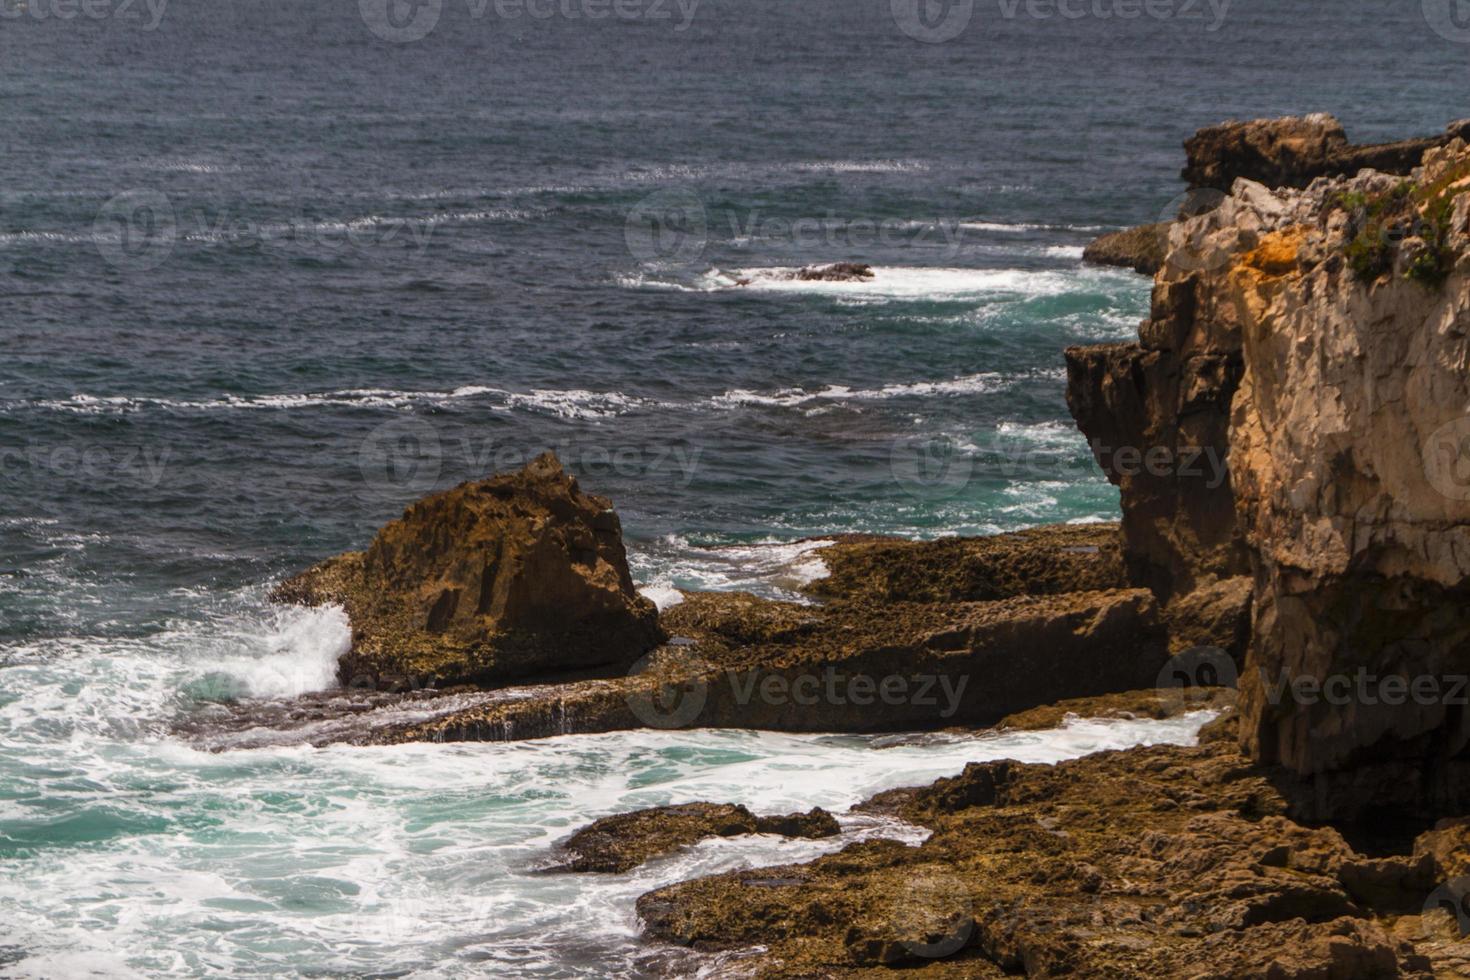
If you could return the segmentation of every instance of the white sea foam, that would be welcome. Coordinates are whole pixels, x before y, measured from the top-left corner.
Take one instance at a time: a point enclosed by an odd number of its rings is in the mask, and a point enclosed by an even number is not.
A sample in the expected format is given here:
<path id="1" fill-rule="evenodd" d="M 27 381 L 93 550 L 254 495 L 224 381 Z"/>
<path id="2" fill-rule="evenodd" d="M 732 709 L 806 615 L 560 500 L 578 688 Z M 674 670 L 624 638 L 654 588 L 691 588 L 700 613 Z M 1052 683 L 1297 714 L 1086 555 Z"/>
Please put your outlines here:
<path id="1" fill-rule="evenodd" d="M 978 394 L 1000 391 L 1024 381 L 1024 377 L 993 372 L 980 373 L 941 380 L 894 383 L 875 388 L 857 388 L 841 385 L 828 385 L 820 389 L 788 388 L 765 392 L 742 389 L 733 389 L 713 398 L 715 405 L 747 405 L 793 407 L 815 402 L 873 401 L 904 398 Z"/>
<path id="2" fill-rule="evenodd" d="M 654 603 L 660 612 L 664 611 L 680 604 L 685 601 L 685 597 L 679 589 L 668 583 L 654 583 L 638 589 L 640 594 Z"/>
<path id="3" fill-rule="evenodd" d="M 260 698 L 290 697 L 336 687 L 337 660 L 351 648 L 351 629 L 345 610 L 337 605 L 317 608 L 285 607 L 278 611 L 268 629 L 260 634 L 242 638 L 247 649 L 239 655 L 226 657 L 200 665 L 212 672 L 222 673 L 238 684 L 238 695 Z"/>
<path id="4" fill-rule="evenodd" d="M 105 746 L 96 754 L 63 742 L 48 755 L 47 768 L 77 768 L 77 780 L 47 819 L 72 819 L 71 834 L 98 838 L 81 846 L 53 845 L 23 857 L 0 859 L 0 906 L 5 909 L 7 939 L 27 954 L 7 972 L 18 977 L 109 975 L 192 976 L 206 971 L 232 974 L 406 972 L 419 976 L 464 975 L 467 950 L 483 975 L 600 977 L 636 973 L 648 949 L 639 942 L 634 901 L 649 890 L 697 875 L 807 860 L 878 835 L 918 844 L 926 832 L 891 819 L 846 813 L 847 807 L 876 792 L 956 773 L 968 762 L 1005 758 L 1044 763 L 1140 744 L 1192 743 L 1208 712 L 1166 721 L 1072 721 L 1062 730 L 965 737 L 877 738 L 726 731 L 626 732 L 506 744 L 424 744 L 375 748 L 273 748 L 221 753 L 199 752 L 175 742 Z M 761 835 L 711 840 L 619 875 L 535 875 L 557 841 L 596 817 L 637 808 L 698 800 L 730 801 L 770 814 L 820 805 L 838 813 L 842 834 L 819 842 Z M 25 835 L 38 829 L 34 819 L 6 815 L 8 832 Z"/>
<path id="5" fill-rule="evenodd" d="M 741 269 L 729 274 L 737 281 L 748 280 L 748 285 L 731 287 L 761 293 L 807 293 L 881 301 L 958 299 L 1003 294 L 1017 294 L 1027 297 L 1059 294 L 1076 288 L 1076 279 L 1060 272 L 1011 269 L 931 268 L 874 266 L 872 278 L 852 281 L 812 281 L 792 278 L 797 268 L 771 267 Z"/>
<path id="6" fill-rule="evenodd" d="M 655 407 L 660 403 L 617 392 L 599 392 L 581 389 L 562 390 L 544 389 L 520 392 L 486 386 L 470 385 L 447 391 L 435 391 L 368 388 L 312 392 L 251 395 L 231 395 L 202 399 L 183 399 L 137 396 L 97 396 L 83 393 L 60 399 L 8 403 L 90 415 L 128 414 L 153 410 L 165 410 L 210 412 L 228 410 L 287 410 L 325 407 L 400 408 L 418 405 L 436 406 L 466 399 L 484 399 L 500 410 L 530 409 L 568 418 L 605 418 L 643 407 Z"/>

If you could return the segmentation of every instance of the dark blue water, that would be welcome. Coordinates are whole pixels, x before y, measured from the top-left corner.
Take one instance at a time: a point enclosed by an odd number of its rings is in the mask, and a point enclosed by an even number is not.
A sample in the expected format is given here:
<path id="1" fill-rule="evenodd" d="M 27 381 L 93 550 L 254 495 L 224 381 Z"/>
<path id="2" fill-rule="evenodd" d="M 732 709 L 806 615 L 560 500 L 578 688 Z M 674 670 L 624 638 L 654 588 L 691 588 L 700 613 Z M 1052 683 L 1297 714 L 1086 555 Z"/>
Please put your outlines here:
<path id="1" fill-rule="evenodd" d="M 1331 110 L 1359 141 L 1426 134 L 1463 115 L 1468 46 L 1436 16 L 1444 4 L 1256 0 L 1159 6 L 1189 17 L 1031 17 L 1023 5 L 977 0 L 967 28 L 942 44 L 914 39 L 958 8 L 884 0 L 717 0 L 623 3 L 623 14 L 590 21 L 581 0 L 548 17 L 508 17 L 466 0 L 405 4 L 387 21 L 380 3 L 110 0 L 68 19 L 67 0 L 0 0 L 0 656 L 0 840 L 46 840 L 46 829 L 14 830 L 15 800 L 69 800 L 90 764 L 62 758 L 47 772 L 28 769 L 35 752 L 100 738 L 125 757 L 135 739 L 163 740 L 162 718 L 203 667 L 322 653 L 321 625 L 280 624 L 260 601 L 265 584 L 324 555 L 358 545 L 417 495 L 520 463 L 547 447 L 622 511 L 638 578 L 647 583 L 775 588 L 753 543 L 856 530 L 922 536 L 1114 517 L 1118 504 L 1065 413 L 1062 347 L 1129 337 L 1148 307 L 1146 280 L 1080 266 L 1080 247 L 1098 231 L 1171 213 L 1185 136 L 1223 118 Z M 61 807 L 56 839 L 124 849 L 174 819 L 144 803 L 126 819 L 95 824 Z M 779 270 L 851 259 L 877 267 L 871 284 L 792 284 Z M 383 40 L 424 25 L 438 18 L 420 41 Z M 266 693 L 303 687 L 264 680 Z"/>

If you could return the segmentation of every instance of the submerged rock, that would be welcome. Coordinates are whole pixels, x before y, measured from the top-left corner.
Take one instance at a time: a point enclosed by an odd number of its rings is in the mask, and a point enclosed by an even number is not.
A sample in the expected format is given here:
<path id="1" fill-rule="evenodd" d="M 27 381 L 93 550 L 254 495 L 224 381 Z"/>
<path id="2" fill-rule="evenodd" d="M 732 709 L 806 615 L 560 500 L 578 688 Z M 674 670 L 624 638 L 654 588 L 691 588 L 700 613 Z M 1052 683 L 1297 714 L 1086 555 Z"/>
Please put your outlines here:
<path id="1" fill-rule="evenodd" d="M 810 266 L 804 267 L 793 274 L 792 278 L 802 281 L 836 281 L 840 282 L 863 281 L 874 278 L 874 273 L 870 264 L 845 262 L 822 266 Z"/>
<path id="2" fill-rule="evenodd" d="M 774 834 L 790 838 L 818 839 L 837 835 L 841 829 L 833 815 L 819 808 L 782 816 L 758 817 L 743 806 L 700 802 L 652 808 L 603 818 L 576 832 L 562 847 L 568 856 L 552 870 L 577 872 L 624 873 L 656 857 L 661 857 L 710 837 L 728 837 L 750 834 Z"/>
<path id="3" fill-rule="evenodd" d="M 379 531 L 367 551 L 337 556 L 283 583 L 274 593 L 275 600 L 310 605 L 333 603 L 344 605 L 352 625 L 352 649 L 341 661 L 340 676 L 345 683 L 380 687 L 470 684 L 493 686 L 529 677 L 624 668 L 663 640 L 655 605 L 638 595 L 629 573 L 619 520 L 608 500 L 584 493 L 549 452 L 517 472 L 465 484 L 419 501 Z"/>

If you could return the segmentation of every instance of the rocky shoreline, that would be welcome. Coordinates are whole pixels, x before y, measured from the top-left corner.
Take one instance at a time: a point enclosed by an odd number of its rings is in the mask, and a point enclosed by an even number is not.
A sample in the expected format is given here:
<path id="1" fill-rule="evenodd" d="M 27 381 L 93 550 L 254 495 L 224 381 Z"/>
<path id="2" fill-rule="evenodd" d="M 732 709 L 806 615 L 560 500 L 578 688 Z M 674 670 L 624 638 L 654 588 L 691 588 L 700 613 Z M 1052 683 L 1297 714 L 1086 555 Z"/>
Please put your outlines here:
<path id="1" fill-rule="evenodd" d="M 926 976 L 1452 977 L 1470 974 L 1470 717 L 1460 683 L 1470 674 L 1470 422 L 1470 278 L 1470 156 L 1464 123 L 1433 139 L 1354 147 L 1330 116 L 1215 126 L 1190 140 L 1186 175 L 1195 192 L 1185 216 L 1136 240 L 1159 251 L 1151 310 L 1135 342 L 1067 350 L 1068 406 L 1122 500 L 1122 524 L 1045 527 L 981 540 L 842 539 L 815 552 L 829 573 L 808 585 L 806 604 L 737 593 L 687 593 L 660 613 L 633 588 L 612 503 L 585 493 L 553 457 L 425 499 L 383 529 L 366 550 L 332 559 L 280 585 L 279 601 L 346 607 L 354 632 L 337 693 L 296 703 L 274 727 L 247 711 L 211 723 L 231 733 L 289 728 L 300 741 L 381 743 L 517 739 L 638 728 L 738 727 L 802 733 L 1054 727 L 1070 715 L 1164 717 L 1207 707 L 1217 715 L 1194 747 L 1148 747 L 1047 766 L 986 762 L 931 785 L 882 793 L 860 806 L 927 829 L 922 845 L 870 840 L 806 864 L 721 874 L 657 889 L 637 902 L 649 940 L 738 957 L 728 969 L 755 977 L 868 976 L 899 968 Z M 565 842 L 559 872 L 621 873 L 711 835 L 831 833 L 829 813 L 765 817 L 724 803 L 699 802 L 603 818 Z"/>

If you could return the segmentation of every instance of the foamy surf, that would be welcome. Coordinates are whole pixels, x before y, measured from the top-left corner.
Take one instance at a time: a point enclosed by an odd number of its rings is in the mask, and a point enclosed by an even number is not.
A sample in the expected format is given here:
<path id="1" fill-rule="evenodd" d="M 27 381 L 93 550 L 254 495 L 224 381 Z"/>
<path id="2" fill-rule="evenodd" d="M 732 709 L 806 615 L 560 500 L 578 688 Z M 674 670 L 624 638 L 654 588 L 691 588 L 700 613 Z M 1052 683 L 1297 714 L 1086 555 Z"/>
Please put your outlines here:
<path id="1" fill-rule="evenodd" d="M 193 976 L 205 972 L 260 976 L 307 970 L 338 975 L 597 977 L 638 973 L 664 952 L 641 945 L 633 902 L 645 891 L 694 876 L 811 859 L 872 836 L 920 843 L 926 831 L 895 821 L 845 812 L 874 792 L 958 773 L 969 762 L 1005 758 L 1048 764 L 1093 752 L 1150 744 L 1191 744 L 1209 713 L 1163 721 L 1073 721 L 1057 731 L 940 738 L 791 735 L 723 730 L 671 733 L 639 731 L 504 744 L 429 744 L 378 748 L 283 748 L 207 754 L 168 741 L 78 757 L 74 748 L 56 747 L 86 778 L 47 819 L 72 819 L 74 834 L 95 837 L 87 846 L 31 843 L 31 823 L 6 820 L 13 844 L 0 851 L 0 898 L 7 910 L 7 940 L 21 951 L 7 975 L 28 978 L 81 975 Z M 729 801 L 769 814 L 820 805 L 839 814 L 842 835 L 819 842 L 761 835 L 710 840 L 622 875 L 538 875 L 556 842 L 597 817 L 633 809 L 696 800 Z M 115 915 L 119 898 L 146 902 L 147 914 Z M 139 823 L 145 804 L 160 814 L 152 824 Z M 166 787 L 149 773 L 167 771 Z"/>
<path id="2" fill-rule="evenodd" d="M 872 266 L 872 278 L 841 281 L 799 279 L 794 276 L 800 269 L 787 267 L 748 268 L 713 274 L 708 279 L 713 285 L 759 293 L 804 294 L 896 300 L 936 300 L 1006 294 L 1033 296 L 1054 295 L 1075 287 L 1075 279 L 1059 272 L 1013 269 L 925 268 L 882 266 Z"/>

